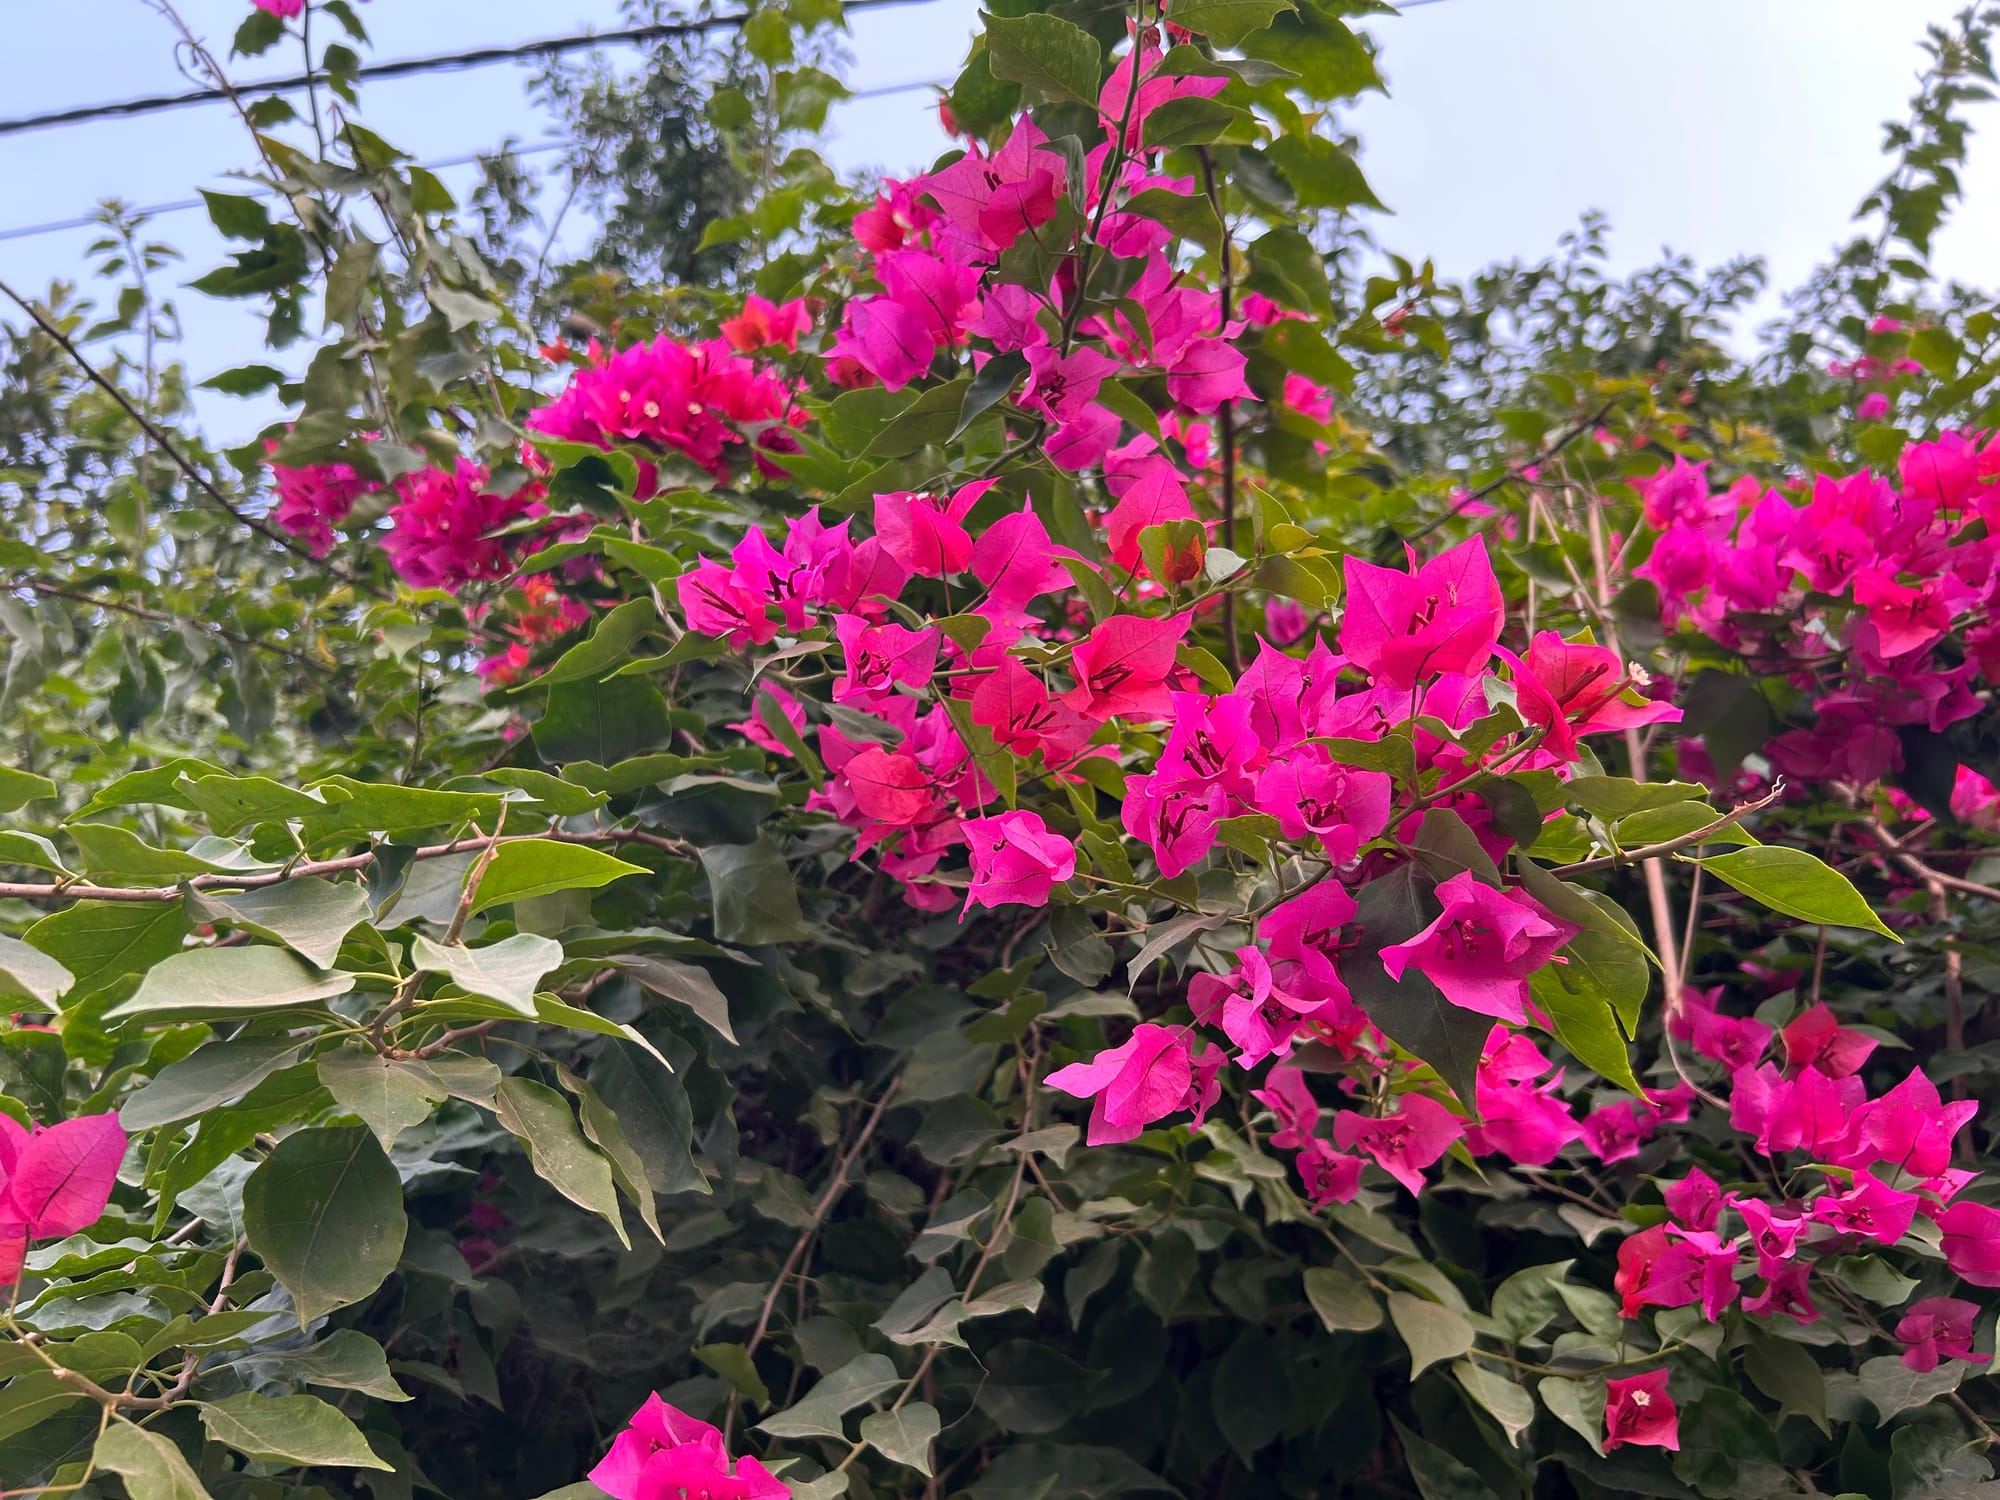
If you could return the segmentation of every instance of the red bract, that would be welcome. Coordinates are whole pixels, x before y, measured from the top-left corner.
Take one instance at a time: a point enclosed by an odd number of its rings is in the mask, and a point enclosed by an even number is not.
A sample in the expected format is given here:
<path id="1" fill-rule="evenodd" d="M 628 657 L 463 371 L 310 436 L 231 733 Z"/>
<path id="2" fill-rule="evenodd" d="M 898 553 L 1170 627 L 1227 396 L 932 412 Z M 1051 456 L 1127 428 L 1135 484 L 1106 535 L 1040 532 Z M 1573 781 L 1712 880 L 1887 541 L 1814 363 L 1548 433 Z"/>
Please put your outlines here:
<path id="1" fill-rule="evenodd" d="M 1381 948 L 1382 963 L 1392 978 L 1400 978 L 1413 967 L 1431 980 L 1452 1004 L 1503 1020 L 1525 1023 L 1529 976 L 1541 967 L 1578 929 L 1551 917 L 1527 896 L 1489 887 L 1467 871 L 1439 884 L 1435 892 L 1444 909 L 1429 925 L 1405 941 Z"/>
<path id="2" fill-rule="evenodd" d="M 1503 600 L 1480 536 L 1438 556 L 1403 573 L 1372 565 L 1351 555 L 1344 560 L 1347 606 L 1340 642 L 1351 660 L 1389 687 L 1407 689 L 1423 679 L 1445 673 L 1480 672 L 1489 661 L 1503 621 Z"/>
<path id="3" fill-rule="evenodd" d="M 752 1456 L 730 1462 L 721 1431 L 678 1410 L 655 1396 L 650 1395 L 589 1476 L 591 1482 L 615 1500 L 686 1500 L 694 1495 L 710 1500 L 784 1500 L 792 1492 Z"/>
<path id="4" fill-rule="evenodd" d="M 1668 1392 L 1669 1371 L 1662 1369 L 1627 1378 L 1613 1378 L 1606 1381 L 1605 1433 L 1604 1448 L 1607 1453 L 1623 1446 L 1650 1446 L 1679 1451 L 1677 1407 Z"/>
<path id="5" fill-rule="evenodd" d="M 1666 702 L 1636 701 L 1630 669 L 1613 651 L 1591 645 L 1566 642 L 1552 630 L 1535 636 L 1525 659 L 1501 652 L 1513 669 L 1517 700 L 1523 719 L 1543 730 L 1541 748 L 1566 764 L 1575 758 L 1577 736 L 1616 731 L 1647 724 L 1678 721 L 1682 712 Z"/>
<path id="6" fill-rule="evenodd" d="M 70 1119 L 48 1127 L 27 1127 L 0 1113 L 0 1287 L 11 1285 L 19 1276 L 27 1246 L 32 1240 L 70 1236 L 90 1226 L 102 1217 L 128 1144 L 116 1112 Z"/>
<path id="7" fill-rule="evenodd" d="M 1191 625 L 1191 617 L 1184 614 L 1165 620 L 1118 614 L 1100 623 L 1088 638 L 1073 649 L 1070 669 L 1076 685 L 1063 700 L 1078 712 L 1098 721 L 1110 718 L 1157 719 L 1165 717 L 1172 700 L 1167 684 L 1175 669 L 1176 650 Z"/>
<path id="8" fill-rule="evenodd" d="M 1044 1083 L 1079 1098 L 1094 1099 L 1087 1138 L 1091 1146 L 1135 1139 L 1148 1124 L 1182 1110 L 1193 1110 L 1197 1126 L 1220 1093 L 1216 1078 L 1223 1060 L 1219 1050 L 1207 1046 L 1198 1058 L 1186 1031 L 1142 1022 L 1124 1044 L 1049 1074 Z"/>
<path id="9" fill-rule="evenodd" d="M 1988 1364 L 1993 1356 L 1972 1350 L 1973 1327 L 1981 1309 L 1974 1303 L 1951 1297 L 1930 1297 L 1911 1304 L 1896 1326 L 1895 1335 L 1907 1345 L 1901 1357 L 1907 1367 L 1922 1374 L 1934 1370 L 1943 1359 L 1959 1359 L 1975 1364 Z"/>

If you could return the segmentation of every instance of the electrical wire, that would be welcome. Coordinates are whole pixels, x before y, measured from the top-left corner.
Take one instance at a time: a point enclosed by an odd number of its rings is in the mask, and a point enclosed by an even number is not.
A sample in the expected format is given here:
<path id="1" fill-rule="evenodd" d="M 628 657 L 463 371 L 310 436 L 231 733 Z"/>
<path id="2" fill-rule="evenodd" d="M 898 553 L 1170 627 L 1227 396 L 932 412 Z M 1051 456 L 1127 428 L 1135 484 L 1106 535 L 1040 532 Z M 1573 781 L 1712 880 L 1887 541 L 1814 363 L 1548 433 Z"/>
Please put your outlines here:
<path id="1" fill-rule="evenodd" d="M 505 155 L 532 156 L 564 149 L 574 144 L 571 137 L 559 137 L 418 164 L 426 170 L 435 171 L 473 164 L 481 160 Z M 103 227 L 104 221 L 100 213 L 0 230 L 0 244 L 93 227 Z M 938 89 L 947 86 L 935 80 L 922 80 L 851 91 L 835 103 L 892 96 L 927 89 Z M 205 208 L 205 200 L 198 197 L 137 207 L 126 211 L 146 219 Z M 273 189 L 254 190 L 249 196 L 267 198 L 281 196 Z"/>
<path id="2" fill-rule="evenodd" d="M 691 20 L 572 35 L 440 55 L 367 64 L 344 76 L 359 80 L 393 78 L 482 67 L 500 63 L 555 56 L 612 45 L 632 45 L 725 29 L 740 29 L 752 16 L 746 12 Z M 226 89 L 218 87 L 94 104 L 0 121 L 0 137 L 112 118 L 127 118 L 241 97 L 299 92 L 329 82 L 327 73 L 310 72 L 289 77 L 238 84 Z M 923 3 L 929 0 L 846 0 L 844 10 L 852 12 Z"/>

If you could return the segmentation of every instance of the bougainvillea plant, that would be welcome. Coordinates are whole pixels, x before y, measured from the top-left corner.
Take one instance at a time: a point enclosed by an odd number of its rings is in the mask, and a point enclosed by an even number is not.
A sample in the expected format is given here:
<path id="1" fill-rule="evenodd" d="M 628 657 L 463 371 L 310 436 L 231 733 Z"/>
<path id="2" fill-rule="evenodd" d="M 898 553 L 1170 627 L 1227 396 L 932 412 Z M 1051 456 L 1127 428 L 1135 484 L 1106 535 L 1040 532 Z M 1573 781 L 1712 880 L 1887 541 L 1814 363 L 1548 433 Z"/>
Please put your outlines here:
<path id="1" fill-rule="evenodd" d="M 156 318 L 143 283 L 115 328 L 37 303 L 9 380 L 81 408 L 76 432 L 19 447 L 45 528 L 7 554 L 11 765 L 0 771 L 0 976 L 16 1021 L 0 1034 L 0 1491 L 177 1500 L 340 1493 L 823 1500 L 834 1495 L 1971 1495 L 1991 1485 L 1990 1288 L 2000 1284 L 2000 1192 L 1983 1168 L 1994 778 L 1989 732 L 2000 445 L 1988 435 L 1994 312 L 1919 277 L 1992 18 L 1941 31 L 1877 241 L 1819 286 L 1828 343 L 1759 382 L 1672 320 L 1568 288 L 1657 362 L 1598 370 L 1554 337 L 1527 386 L 1492 398 L 1443 473 L 1397 469 L 1399 403 L 1492 333 L 1419 266 L 1355 275 L 1371 195 L 1335 109 L 1378 81 L 1359 6 L 1264 0 L 992 12 L 942 113 L 961 145 L 914 178 L 843 187 L 809 144 L 840 84 L 819 68 L 838 9 L 796 0 L 745 20 L 708 111 L 762 196 L 701 238 L 743 251 L 732 285 L 650 289 L 595 270 L 561 288 L 565 327 L 535 326 L 551 290 L 355 113 L 360 17 L 340 0 L 258 0 L 236 50 L 298 46 L 327 83 L 305 103 L 246 105 L 267 198 L 210 195 L 216 224 L 246 248 L 196 287 L 268 308 L 272 360 L 209 382 L 297 408 L 223 459 L 182 431 L 173 383 L 87 350 Z M 222 81 L 223 63 L 187 31 L 182 55 Z M 328 332 L 301 352 L 308 300 Z"/>

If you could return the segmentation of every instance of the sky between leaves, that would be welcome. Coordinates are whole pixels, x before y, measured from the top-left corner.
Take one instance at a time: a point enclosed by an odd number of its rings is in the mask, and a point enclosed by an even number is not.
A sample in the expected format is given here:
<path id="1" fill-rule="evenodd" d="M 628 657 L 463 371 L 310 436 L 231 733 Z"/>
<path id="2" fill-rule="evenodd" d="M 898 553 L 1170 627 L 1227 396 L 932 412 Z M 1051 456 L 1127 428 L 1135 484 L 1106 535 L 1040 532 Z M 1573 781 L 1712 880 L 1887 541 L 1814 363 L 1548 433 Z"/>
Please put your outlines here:
<path id="1" fill-rule="evenodd" d="M 1925 22 L 1948 18 L 1957 0 L 1690 0 L 1673 7 L 1606 5 L 1600 0 L 1440 0 L 1378 24 L 1392 98 L 1369 98 L 1358 114 L 1370 180 L 1397 217 L 1381 226 L 1386 244 L 1459 276 L 1499 258 L 1542 256 L 1587 208 L 1611 215 L 1616 265 L 1641 265 L 1666 244 L 1711 263 L 1739 253 L 1768 256 L 1778 288 L 1794 284 L 1846 230 L 1851 208 L 1880 174 L 1880 121 L 1901 115 L 1921 60 L 1915 45 Z M 226 109 L 206 107 L 0 139 L 0 173 L 11 187 L 0 230 L 80 216 L 106 195 L 145 205 L 188 198 L 246 159 L 240 127 Z M 87 10 L 53 4 L 17 5 L 0 80 L 8 116 L 188 87 L 174 67 L 167 26 L 143 0 L 99 0 Z M 553 126 L 526 98 L 527 68 L 510 67 L 369 84 L 363 103 L 370 126 L 427 162 L 490 148 L 504 135 L 540 141 Z M 383 60 L 620 25 L 618 0 L 371 0 L 363 13 Z M 850 86 L 862 90 L 951 76 L 976 25 L 977 0 L 936 0 L 854 18 Z M 945 146 L 924 91 L 855 101 L 835 109 L 829 156 L 838 167 L 910 173 Z M 1991 282 L 2000 230 L 2000 146 L 1987 122 L 1967 164 L 1968 203 L 1939 240 L 1937 263 L 1943 274 Z M 190 293 L 178 298 L 188 331 L 186 357 L 196 380 L 255 356 L 259 319 Z M 88 230 L 0 242 L 0 274 L 28 293 L 80 272 Z M 155 233 L 185 252 L 187 280 L 220 259 L 220 241 L 199 212 L 161 218 Z M 216 438 L 239 442 L 276 410 L 204 392 L 199 413 Z M 223 49 L 248 0 L 184 0 L 182 14 Z M 246 79 L 294 69 L 297 59 L 276 55 L 238 68 Z M 565 240 L 580 245 L 590 228 L 578 222 Z M 464 167 L 445 175 L 456 185 L 472 180 Z"/>

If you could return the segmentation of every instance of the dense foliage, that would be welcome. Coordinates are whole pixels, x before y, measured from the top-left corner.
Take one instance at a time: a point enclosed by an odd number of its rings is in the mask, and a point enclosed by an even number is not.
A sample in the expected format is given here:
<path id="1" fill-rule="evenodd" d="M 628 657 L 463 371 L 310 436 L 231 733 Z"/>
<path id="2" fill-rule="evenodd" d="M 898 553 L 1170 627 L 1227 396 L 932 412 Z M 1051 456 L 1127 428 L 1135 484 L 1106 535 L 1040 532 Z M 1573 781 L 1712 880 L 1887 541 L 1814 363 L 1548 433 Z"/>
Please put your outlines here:
<path id="1" fill-rule="evenodd" d="M 604 207 L 608 235 L 585 264 L 549 266 L 507 165 L 468 206 L 359 121 L 360 16 L 343 0 L 256 0 L 234 52 L 300 48 L 327 82 L 307 100 L 246 105 L 262 192 L 207 197 L 236 254 L 190 288 L 267 311 L 270 353 L 205 384 L 285 401 L 290 419 L 228 454 L 191 432 L 160 243 L 116 216 L 97 252 L 126 288 L 107 319 L 63 291 L 27 301 L 0 392 L 8 506 L 0 973 L 16 1020 L 0 1033 L 0 1492 L 189 1500 L 327 1493 L 677 1497 L 1283 1495 L 1965 1495 L 1989 1491 L 2000 1186 L 1990 1180 L 2000 683 L 2000 310 L 1925 270 L 1990 69 L 1987 13 L 1930 35 L 1931 66 L 1866 223 L 1748 366 L 1719 344 L 1759 267 L 1604 278 L 1599 225 L 1554 260 L 1453 287 L 1379 247 L 1340 104 L 1379 84 L 1364 4 L 1295 0 L 998 8 L 944 105 L 962 145 L 912 181 L 845 185 L 816 154 L 842 18 L 815 0 L 759 9 L 720 52 L 665 51 L 639 80 L 555 87 L 602 153 L 555 195 Z"/>

